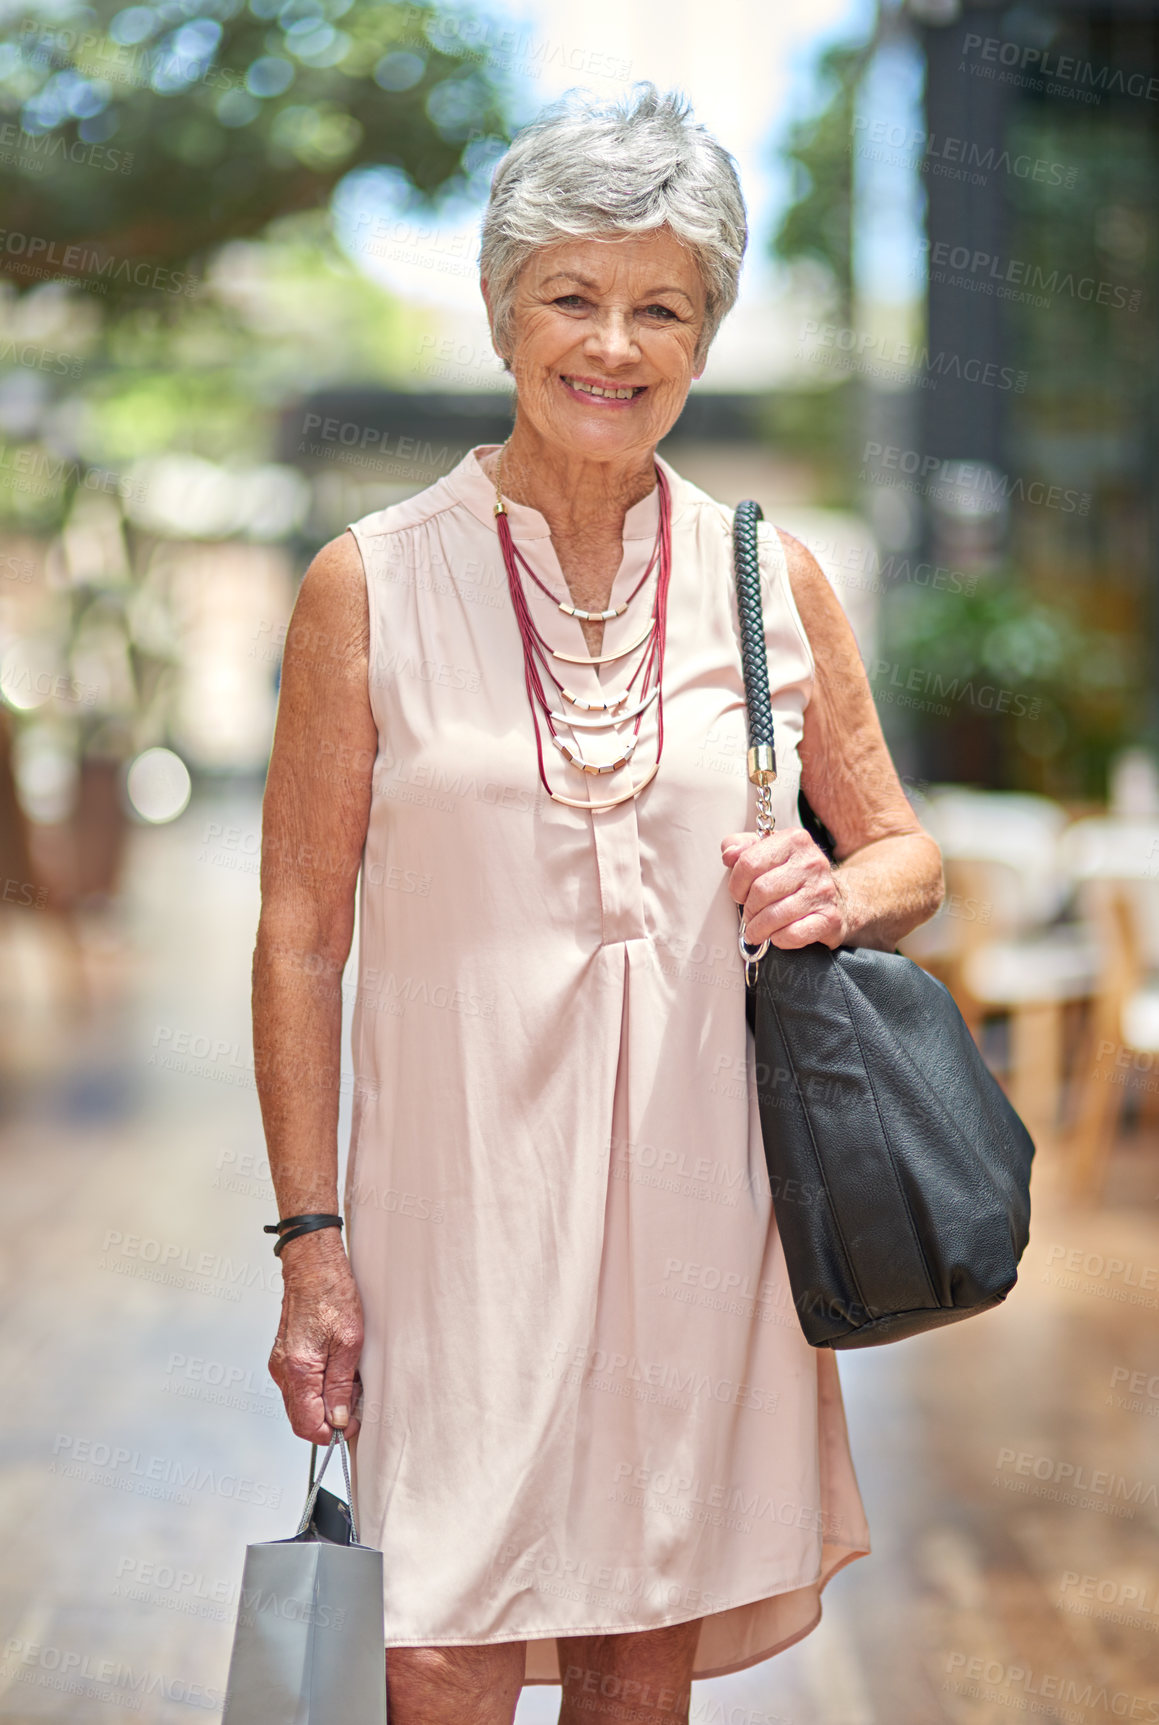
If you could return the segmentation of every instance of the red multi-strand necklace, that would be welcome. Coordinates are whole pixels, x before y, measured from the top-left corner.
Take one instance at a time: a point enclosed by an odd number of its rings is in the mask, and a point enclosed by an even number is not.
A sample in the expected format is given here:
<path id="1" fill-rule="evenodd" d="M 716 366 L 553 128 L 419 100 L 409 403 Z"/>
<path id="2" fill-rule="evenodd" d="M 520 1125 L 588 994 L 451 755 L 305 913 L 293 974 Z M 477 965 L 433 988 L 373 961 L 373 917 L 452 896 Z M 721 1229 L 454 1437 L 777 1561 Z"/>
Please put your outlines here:
<path id="1" fill-rule="evenodd" d="M 535 730 L 539 777 L 547 794 L 557 802 L 594 813 L 614 808 L 639 795 L 657 774 L 663 746 L 663 706 L 662 681 L 668 591 L 671 577 L 671 495 L 663 471 L 657 466 L 659 517 L 655 546 L 643 575 L 623 604 L 592 613 L 556 598 L 514 544 L 501 489 L 501 449 L 496 469 L 496 526 L 524 656 L 525 682 Z M 658 572 L 648 627 L 627 645 L 611 653 L 584 656 L 562 653 L 548 644 L 533 621 L 519 573 L 520 566 L 564 614 L 582 621 L 609 621 L 624 614 L 657 566 Z M 607 775 L 626 765 L 636 749 L 645 713 L 655 701 L 657 712 L 657 748 L 655 761 L 639 783 L 616 798 L 595 803 L 554 792 L 546 776 L 540 726 L 541 714 L 551 739 L 569 765 L 588 774 Z M 641 658 L 624 690 L 608 701 L 585 701 L 567 689 L 552 669 L 549 658 L 567 664 L 598 665 L 623 659 L 642 648 Z M 609 762 L 588 762 L 557 735 L 556 723 L 583 730 L 609 730 L 633 718 L 635 722 L 622 754 Z M 576 715 L 552 708 L 544 689 L 544 672 L 564 702 L 576 709 Z M 634 705 L 627 705 L 636 681 L 641 680 Z M 599 713 L 607 716 L 579 718 L 578 713 Z"/>

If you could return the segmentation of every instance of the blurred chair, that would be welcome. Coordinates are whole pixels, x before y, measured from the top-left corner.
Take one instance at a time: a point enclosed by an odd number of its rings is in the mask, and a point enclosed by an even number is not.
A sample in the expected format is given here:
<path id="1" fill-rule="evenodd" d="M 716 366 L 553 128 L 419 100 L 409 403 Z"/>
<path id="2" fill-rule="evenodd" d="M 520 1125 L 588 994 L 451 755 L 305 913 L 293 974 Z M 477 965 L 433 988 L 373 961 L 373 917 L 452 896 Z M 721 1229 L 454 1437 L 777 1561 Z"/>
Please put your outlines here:
<path id="1" fill-rule="evenodd" d="M 1079 887 L 1083 904 L 1099 935 L 1100 970 L 1085 1055 L 1080 1064 L 1078 1098 L 1072 1140 L 1072 1177 L 1076 1192 L 1091 1199 L 1101 1193 L 1131 1073 L 1156 1073 L 1139 1087 L 1142 1098 L 1153 1102 L 1159 1090 L 1159 820 L 1086 819 L 1078 822 L 1064 835 L 1062 858 Z"/>
<path id="2" fill-rule="evenodd" d="M 1060 855 L 1060 841 L 1068 818 L 1064 809 L 1044 797 L 941 786 L 933 790 L 921 815 L 942 848 L 947 884 L 946 902 L 934 921 L 905 944 L 905 952 L 943 977 L 976 1037 L 986 1017 L 1000 1014 L 1008 1018 L 1010 1042 L 1008 1089 L 1014 1104 L 1036 1138 L 1050 1135 L 1057 1127 L 1064 1073 L 1064 1017 L 1067 1006 L 1088 999 L 1096 989 L 1097 955 L 1093 931 L 1083 924 L 1060 922 L 1072 888 Z"/>

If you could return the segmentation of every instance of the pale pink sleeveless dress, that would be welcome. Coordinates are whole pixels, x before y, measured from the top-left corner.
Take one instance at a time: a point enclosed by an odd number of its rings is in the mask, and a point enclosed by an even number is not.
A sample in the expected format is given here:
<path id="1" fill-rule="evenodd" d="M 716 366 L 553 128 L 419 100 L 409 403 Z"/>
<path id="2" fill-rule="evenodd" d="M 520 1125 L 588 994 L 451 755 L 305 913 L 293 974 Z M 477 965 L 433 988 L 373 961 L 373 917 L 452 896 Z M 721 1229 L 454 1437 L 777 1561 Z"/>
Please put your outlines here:
<path id="1" fill-rule="evenodd" d="M 660 773 L 638 799 L 596 815 L 555 804 L 540 788 L 521 649 L 493 519 L 493 490 L 473 452 L 431 489 L 353 524 L 366 573 L 370 620 L 370 695 L 380 738 L 361 880 L 358 979 L 353 1032 L 355 1100 L 346 1197 L 350 1254 L 365 1308 L 364 1421 L 355 1459 L 364 1539 L 384 1550 L 386 1645 L 527 1642 L 527 1682 L 560 1680 L 555 1635 L 636 1631 L 703 1617 L 694 1675 L 728 1673 L 768 1656 L 816 1626 L 825 1581 L 869 1547 L 833 1354 L 807 1345 L 795 1317 L 765 1169 L 733 906 L 719 854 L 722 836 L 754 827 L 731 561 L 731 513 L 664 466 L 674 500 Z M 773 802 L 780 827 L 795 825 L 799 738 L 813 670 L 777 534 L 762 527 L 765 613 L 780 775 Z M 655 757 L 654 706 L 633 761 L 611 776 L 581 775 L 543 738 L 552 788 L 598 801 L 635 782 Z M 654 546 L 657 492 L 629 510 L 613 604 L 632 592 Z M 513 537 L 553 595 L 569 596 L 542 516 L 510 505 Z M 562 651 L 587 654 L 581 627 L 527 579 L 529 608 L 544 637 Z M 624 687 L 623 663 L 566 668 L 562 681 L 580 696 Z M 651 609 L 651 580 L 624 616 L 605 625 L 603 653 L 633 640 Z M 613 758 L 610 733 L 574 734 L 589 759 Z"/>

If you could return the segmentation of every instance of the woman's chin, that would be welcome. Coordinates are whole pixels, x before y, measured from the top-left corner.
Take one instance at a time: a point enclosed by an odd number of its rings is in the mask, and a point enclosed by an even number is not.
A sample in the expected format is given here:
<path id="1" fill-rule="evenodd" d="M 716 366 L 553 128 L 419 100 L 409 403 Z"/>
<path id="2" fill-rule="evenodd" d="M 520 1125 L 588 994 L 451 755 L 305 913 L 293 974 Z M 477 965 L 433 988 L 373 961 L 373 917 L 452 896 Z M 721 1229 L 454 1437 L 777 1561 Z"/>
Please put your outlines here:
<path id="1" fill-rule="evenodd" d="M 572 458 L 606 461 L 629 460 L 653 449 L 662 432 L 647 418 L 580 406 L 551 415 L 546 423 L 540 421 L 536 427 L 545 440 L 557 446 Z"/>

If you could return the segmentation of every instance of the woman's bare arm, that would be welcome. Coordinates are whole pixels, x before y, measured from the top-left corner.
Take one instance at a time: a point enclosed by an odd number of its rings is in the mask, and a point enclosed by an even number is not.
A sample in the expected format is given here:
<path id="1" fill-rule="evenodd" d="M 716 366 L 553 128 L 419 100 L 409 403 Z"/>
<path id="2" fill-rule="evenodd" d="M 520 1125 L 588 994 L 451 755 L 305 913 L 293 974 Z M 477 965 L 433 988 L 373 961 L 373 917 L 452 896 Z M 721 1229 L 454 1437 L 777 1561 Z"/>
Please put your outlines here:
<path id="1" fill-rule="evenodd" d="M 721 848 L 733 897 L 744 905 L 748 939 L 791 949 L 816 941 L 892 950 L 903 936 L 935 913 L 944 893 L 939 849 L 912 814 L 886 746 L 867 678 L 849 623 L 827 579 L 808 550 L 789 534 L 782 534 L 793 593 L 815 660 L 813 696 L 805 710 L 801 751 L 802 785 L 809 802 L 835 839 L 838 866 L 833 869 L 807 835 L 792 830 L 756 845 L 751 835 L 730 835 Z"/>
<path id="2" fill-rule="evenodd" d="M 812 697 L 805 712 L 802 748 L 802 784 L 809 803 L 836 839 L 837 879 L 856 944 L 892 949 L 904 935 L 934 914 L 942 900 L 944 889 L 939 848 L 921 826 L 907 800 L 885 742 L 869 683 L 850 625 L 832 587 L 810 552 L 794 538 L 782 533 L 794 597 L 814 655 L 815 679 Z"/>
<path id="3" fill-rule="evenodd" d="M 368 608 L 360 555 L 352 537 L 346 534 L 321 550 L 304 577 L 287 634 L 276 730 L 264 799 L 261 877 L 262 904 L 253 965 L 253 1010 L 255 1074 L 279 1216 L 338 1211 L 337 1164 L 342 975 L 353 932 L 355 887 L 367 828 L 377 736 L 368 694 Z M 270 1363 L 297 1435 L 325 1443 L 331 1424 L 347 1426 L 362 1335 L 361 1312 L 340 1233 L 318 1230 L 288 1244 L 281 1255 L 284 1286 L 282 1322 Z"/>

